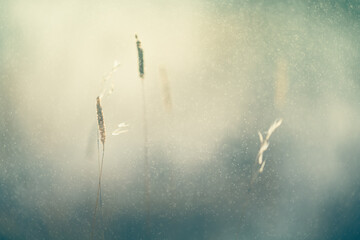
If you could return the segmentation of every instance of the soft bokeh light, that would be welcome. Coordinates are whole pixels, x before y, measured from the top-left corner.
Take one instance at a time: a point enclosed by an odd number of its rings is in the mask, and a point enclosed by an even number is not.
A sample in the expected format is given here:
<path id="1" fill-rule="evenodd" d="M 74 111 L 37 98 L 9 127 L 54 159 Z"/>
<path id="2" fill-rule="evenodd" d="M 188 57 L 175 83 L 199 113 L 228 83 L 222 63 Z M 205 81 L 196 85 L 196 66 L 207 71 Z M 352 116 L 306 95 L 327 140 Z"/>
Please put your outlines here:
<path id="1" fill-rule="evenodd" d="M 360 153 L 358 147 L 360 108 L 359 86 L 360 42 L 360 5 L 355 1 L 207 1 L 40 1 L 9 0 L 1 2 L 0 17 L 0 100 L 1 161 L 0 166 L 0 239 L 88 239 L 96 197 L 98 174 L 97 146 L 96 97 L 105 92 L 102 103 L 107 134 L 103 175 L 103 216 L 99 221 L 98 230 L 103 227 L 105 239 L 354 239 L 358 238 L 359 199 L 358 174 Z M 147 107 L 150 170 L 151 232 L 146 231 L 143 144 L 143 114 L 135 35 L 139 36 L 144 50 L 146 103 Z M 277 118 L 283 118 L 283 123 L 271 136 L 269 147 L 262 155 L 267 164 L 252 184 L 253 168 L 260 146 L 258 131 L 264 133 Z M 106 77 L 114 66 L 114 62 L 119 64 L 110 78 Z M 112 135 L 114 131 L 122 131 L 121 126 L 127 126 L 124 133 Z M 171 105 L 165 101 L 171 96 Z"/>

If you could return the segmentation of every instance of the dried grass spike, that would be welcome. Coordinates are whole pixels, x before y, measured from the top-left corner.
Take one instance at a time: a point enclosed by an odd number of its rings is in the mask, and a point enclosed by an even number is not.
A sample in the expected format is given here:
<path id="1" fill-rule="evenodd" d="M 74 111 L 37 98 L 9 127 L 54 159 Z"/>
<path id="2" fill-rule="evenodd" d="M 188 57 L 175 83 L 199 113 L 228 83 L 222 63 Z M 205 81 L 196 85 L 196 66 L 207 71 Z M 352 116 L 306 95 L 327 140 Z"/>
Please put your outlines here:
<path id="1" fill-rule="evenodd" d="M 143 54 L 143 50 L 141 46 L 141 42 L 139 40 L 137 35 L 135 35 L 137 48 L 138 54 L 138 59 L 139 75 L 142 80 L 144 77 L 144 63 Z"/>
<path id="2" fill-rule="evenodd" d="M 97 111 L 98 127 L 100 135 L 100 138 L 103 145 L 105 142 L 106 135 L 105 132 L 105 125 L 104 120 L 103 113 L 100 100 L 100 97 L 97 97 Z"/>

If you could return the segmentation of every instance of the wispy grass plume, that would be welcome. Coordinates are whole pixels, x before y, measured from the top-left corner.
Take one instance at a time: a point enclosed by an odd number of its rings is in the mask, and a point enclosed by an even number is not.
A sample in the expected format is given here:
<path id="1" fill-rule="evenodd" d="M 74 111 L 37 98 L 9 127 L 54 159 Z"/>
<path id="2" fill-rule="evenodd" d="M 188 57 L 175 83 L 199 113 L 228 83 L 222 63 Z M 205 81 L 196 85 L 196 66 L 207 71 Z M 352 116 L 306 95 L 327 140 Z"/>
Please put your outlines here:
<path id="1" fill-rule="evenodd" d="M 126 132 L 128 132 L 128 128 L 129 126 L 128 124 L 123 122 L 123 123 L 118 124 L 118 128 L 113 131 L 112 134 L 114 136 L 116 136 Z"/>
<path id="2" fill-rule="evenodd" d="M 121 65 L 121 64 L 116 61 L 115 60 L 112 68 L 109 72 L 105 74 L 102 80 L 102 86 L 101 88 L 102 90 L 99 96 L 101 98 L 102 98 L 106 95 L 108 96 L 112 94 L 114 88 L 114 84 L 112 83 L 111 82 L 110 88 L 105 86 L 110 83 L 108 83 L 112 78 L 113 74 L 118 70 Z"/>
<path id="3" fill-rule="evenodd" d="M 247 210 L 248 204 L 250 203 L 251 191 L 257 177 L 260 174 L 264 171 L 265 163 L 266 165 L 266 160 L 263 160 L 263 156 L 264 152 L 268 149 L 269 145 L 269 140 L 271 136 L 277 128 L 281 125 L 283 120 L 280 118 L 281 119 L 276 119 L 275 121 L 270 127 L 266 133 L 265 139 L 263 136 L 261 132 L 259 130 L 258 133 L 261 145 L 257 155 L 256 158 L 254 166 L 254 170 L 252 173 L 251 179 L 248 188 L 248 193 L 243 203 L 241 208 L 243 209 L 243 213 L 244 217 Z"/>
<path id="4" fill-rule="evenodd" d="M 255 167 L 255 171 L 252 178 L 250 186 L 251 188 L 251 186 L 255 180 L 258 174 L 263 172 L 265 166 L 266 160 L 263 160 L 263 156 L 264 152 L 268 149 L 269 145 L 269 140 L 274 131 L 281 125 L 283 120 L 281 118 L 276 120 L 275 121 L 270 127 L 266 133 L 265 139 L 263 136 L 261 132 L 259 130 L 258 132 L 260 143 L 261 145 L 256 158 Z"/>

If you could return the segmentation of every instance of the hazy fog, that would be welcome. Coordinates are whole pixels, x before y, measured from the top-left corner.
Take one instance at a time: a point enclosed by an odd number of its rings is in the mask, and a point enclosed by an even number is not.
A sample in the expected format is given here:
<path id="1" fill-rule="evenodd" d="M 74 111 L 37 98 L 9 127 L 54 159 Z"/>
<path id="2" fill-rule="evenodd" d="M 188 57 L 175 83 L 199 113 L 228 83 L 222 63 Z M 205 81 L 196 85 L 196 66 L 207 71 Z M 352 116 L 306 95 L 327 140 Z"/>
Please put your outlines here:
<path id="1" fill-rule="evenodd" d="M 46 1 L 2 0 L 0 7 L 0 239 L 89 239 L 98 183 L 96 97 L 106 90 L 102 102 L 107 134 L 102 185 L 103 217 L 98 219 L 96 239 L 103 233 L 106 239 L 359 239 L 360 161 L 359 137 L 360 131 L 360 5 L 358 1 L 204 1 Z M 146 230 L 143 143 L 143 113 L 135 34 L 139 36 L 144 50 L 146 103 L 147 109 L 150 171 L 150 232 Z M 254 172 L 253 168 L 260 145 L 258 131 L 264 133 L 278 117 L 284 121 L 270 138 L 270 145 L 263 155 L 267 165 L 254 183 L 250 183 Z M 164 105 L 164 91 L 160 68 L 167 73 L 171 106 Z M 122 121 L 128 124 L 128 132 L 116 136 L 110 135 Z M 104 82 L 104 76 L 113 68 L 114 60 L 121 64 L 116 72 Z"/>

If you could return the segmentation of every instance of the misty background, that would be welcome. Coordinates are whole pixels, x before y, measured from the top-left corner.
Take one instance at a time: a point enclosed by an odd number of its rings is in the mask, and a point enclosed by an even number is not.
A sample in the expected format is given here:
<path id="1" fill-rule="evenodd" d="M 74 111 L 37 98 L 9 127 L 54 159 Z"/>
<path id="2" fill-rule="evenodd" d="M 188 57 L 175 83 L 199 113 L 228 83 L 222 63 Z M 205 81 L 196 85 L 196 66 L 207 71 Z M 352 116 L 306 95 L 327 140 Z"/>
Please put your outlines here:
<path id="1" fill-rule="evenodd" d="M 96 96 L 113 88 L 113 94 L 104 96 L 102 103 L 107 134 L 102 184 L 103 216 L 97 223 L 97 239 L 103 233 L 105 239 L 356 239 L 360 236 L 359 132 L 360 108 L 360 4 L 358 0 L 284 1 L 161 1 L 45 1 L 1 0 L 0 8 L 0 239 L 89 239 L 98 183 Z M 138 73 L 135 33 L 139 36 L 144 50 L 146 98 L 148 125 L 151 201 L 150 232 L 146 230 L 141 83 Z M 254 171 L 253 166 L 260 147 L 258 131 L 264 133 L 278 117 L 284 121 L 270 138 L 270 148 L 263 154 L 267 164 L 254 183 L 250 184 Z M 164 105 L 162 70 L 167 72 L 172 107 Z M 110 135 L 122 121 L 129 124 L 128 132 L 115 136 Z M 113 66 L 115 60 L 121 65 L 105 84 L 103 78 Z"/>

